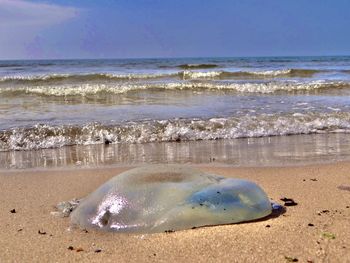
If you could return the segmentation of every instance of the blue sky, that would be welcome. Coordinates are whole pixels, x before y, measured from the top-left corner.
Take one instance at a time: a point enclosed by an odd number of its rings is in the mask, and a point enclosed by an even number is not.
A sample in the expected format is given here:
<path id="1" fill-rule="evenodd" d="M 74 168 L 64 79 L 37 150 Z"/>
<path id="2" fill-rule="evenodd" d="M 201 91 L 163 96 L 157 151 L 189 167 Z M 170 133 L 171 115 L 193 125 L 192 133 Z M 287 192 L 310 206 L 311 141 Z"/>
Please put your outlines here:
<path id="1" fill-rule="evenodd" d="M 0 59 L 87 58 L 188 57 L 227 56 L 273 56 L 296 55 L 350 55 L 350 1 L 346 0 L 174 0 L 62 0 L 0 0 Z"/>

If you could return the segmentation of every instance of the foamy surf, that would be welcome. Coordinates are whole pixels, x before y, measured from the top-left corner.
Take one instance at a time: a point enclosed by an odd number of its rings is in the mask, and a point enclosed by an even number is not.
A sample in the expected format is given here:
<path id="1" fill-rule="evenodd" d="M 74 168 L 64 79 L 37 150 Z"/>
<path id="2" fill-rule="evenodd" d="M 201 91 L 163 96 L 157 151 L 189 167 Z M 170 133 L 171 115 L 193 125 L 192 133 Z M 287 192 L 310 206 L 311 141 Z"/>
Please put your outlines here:
<path id="1" fill-rule="evenodd" d="M 45 83 L 49 84 L 53 82 L 79 82 L 100 81 L 104 82 L 109 81 L 117 81 L 159 79 L 165 78 L 182 79 L 213 79 L 248 78 L 275 77 L 279 76 L 294 77 L 310 77 L 314 74 L 324 72 L 320 70 L 306 69 L 291 69 L 271 70 L 249 71 L 227 71 L 223 70 L 213 71 L 203 71 L 193 70 L 189 67 L 188 69 L 183 71 L 153 72 L 148 74 L 136 73 L 123 73 L 119 74 L 113 73 L 85 73 L 69 74 L 57 73 L 45 74 L 23 75 L 18 74 L 14 75 L 8 75 L 0 77 L 0 83 L 5 84 L 34 84 L 38 83 L 45 84 Z"/>
<path id="2" fill-rule="evenodd" d="M 179 73 L 171 73 L 147 74 L 135 73 L 123 74 L 101 73 L 94 73 L 90 74 L 56 74 L 34 75 L 21 75 L 5 76 L 0 78 L 0 83 L 25 84 L 35 84 L 40 82 L 42 84 L 54 82 L 79 82 L 100 81 L 104 81 L 133 80 L 152 79 L 165 78 L 174 76 L 176 77 Z"/>
<path id="3" fill-rule="evenodd" d="M 104 93 L 109 94 L 121 94 L 130 92 L 145 91 L 151 91 L 182 90 L 203 91 L 207 90 L 218 91 L 222 90 L 227 91 L 233 91 L 243 93 L 258 93 L 267 94 L 277 92 L 311 91 L 316 90 L 331 89 L 350 88 L 350 82 L 334 81 L 321 81 L 301 82 L 275 82 L 249 83 L 232 83 L 210 82 L 192 82 L 140 83 L 124 83 L 120 84 L 116 83 L 110 84 L 76 84 L 54 85 L 37 85 L 29 86 L 7 87 L 0 87 L 0 94 L 5 94 L 9 95 L 14 94 L 32 94 L 50 96 L 84 96 Z"/>
<path id="4" fill-rule="evenodd" d="M 27 150 L 51 148 L 56 148 L 69 145 L 82 145 L 99 144 L 122 143 L 139 143 L 162 142 L 185 141 L 209 140 L 262 137 L 302 134 L 329 133 L 350 133 L 350 113 L 308 113 L 300 114 L 275 114 L 245 115 L 237 117 L 223 118 L 197 119 L 179 119 L 129 122 L 112 125 L 97 123 L 90 123 L 82 126 L 76 125 L 68 125 L 54 126 L 46 124 L 38 124 L 32 127 L 23 127 L 0 131 L 0 151 L 19 150 Z"/>

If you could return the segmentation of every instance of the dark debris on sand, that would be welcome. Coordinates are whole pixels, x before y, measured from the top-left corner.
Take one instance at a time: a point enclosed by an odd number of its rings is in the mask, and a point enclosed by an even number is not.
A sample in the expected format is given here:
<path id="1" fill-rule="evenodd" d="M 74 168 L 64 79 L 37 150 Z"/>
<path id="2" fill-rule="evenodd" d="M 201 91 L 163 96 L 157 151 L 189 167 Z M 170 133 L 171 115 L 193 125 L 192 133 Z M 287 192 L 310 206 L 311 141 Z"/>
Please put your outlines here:
<path id="1" fill-rule="evenodd" d="M 350 191 L 350 186 L 348 185 L 339 185 L 337 188 L 340 190 L 346 191 Z"/>
<path id="2" fill-rule="evenodd" d="M 298 262 L 299 260 L 298 259 L 293 257 L 285 256 L 285 259 L 289 262 Z"/>
<path id="3" fill-rule="evenodd" d="M 295 206 L 299 204 L 296 202 L 291 198 L 284 197 L 284 198 L 279 199 L 284 202 L 284 206 Z"/>
<path id="4" fill-rule="evenodd" d="M 331 212 L 327 209 L 320 211 L 317 213 L 318 215 L 327 214 Z"/>

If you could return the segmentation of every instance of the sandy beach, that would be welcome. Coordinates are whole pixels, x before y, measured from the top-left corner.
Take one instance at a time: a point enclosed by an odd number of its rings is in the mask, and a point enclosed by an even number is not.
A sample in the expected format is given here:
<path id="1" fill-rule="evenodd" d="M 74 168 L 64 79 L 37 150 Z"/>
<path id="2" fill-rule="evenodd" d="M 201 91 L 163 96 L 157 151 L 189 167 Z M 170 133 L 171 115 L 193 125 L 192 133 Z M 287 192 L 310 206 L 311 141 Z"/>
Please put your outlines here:
<path id="1" fill-rule="evenodd" d="M 0 172 L 1 201 L 0 220 L 0 262 L 72 262 L 77 261 L 102 262 L 136 262 L 153 261 L 168 262 L 181 261 L 216 262 L 350 262 L 350 162 L 339 163 L 308 166 L 288 167 L 238 168 L 207 166 L 200 169 L 229 177 L 243 178 L 251 180 L 261 185 L 270 198 L 282 204 L 281 197 L 293 198 L 299 205 L 287 207 L 285 213 L 275 217 L 248 223 L 207 227 L 183 231 L 145 235 L 87 232 L 77 229 L 69 230 L 69 218 L 60 218 L 52 216 L 50 212 L 55 210 L 54 206 L 61 201 L 84 197 L 108 179 L 129 168 L 74 169 L 20 170 L 4 171 Z"/>

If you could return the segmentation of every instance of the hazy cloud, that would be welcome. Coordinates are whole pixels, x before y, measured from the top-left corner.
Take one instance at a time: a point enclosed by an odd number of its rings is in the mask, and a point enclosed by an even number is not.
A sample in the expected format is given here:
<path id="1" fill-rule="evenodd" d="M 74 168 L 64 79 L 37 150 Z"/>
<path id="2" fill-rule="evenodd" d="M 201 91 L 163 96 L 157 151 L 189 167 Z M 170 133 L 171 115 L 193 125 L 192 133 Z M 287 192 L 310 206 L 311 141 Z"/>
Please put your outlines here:
<path id="1" fill-rule="evenodd" d="M 77 15 L 77 9 L 72 7 L 67 7 L 50 4 L 40 3 L 36 3 L 20 0 L 0 0 L 0 27 L 33 27 L 48 26 L 56 24 L 65 21 L 74 17 Z"/>
<path id="2" fill-rule="evenodd" d="M 54 51 L 48 49 L 46 43 L 47 39 L 41 37 L 41 34 L 52 27 L 57 28 L 60 24 L 78 16 L 79 9 L 73 7 L 61 6 L 53 4 L 33 2 L 21 0 L 0 0 L 0 58 L 4 59 L 9 58 L 43 58 L 46 56 L 51 56 Z"/>

